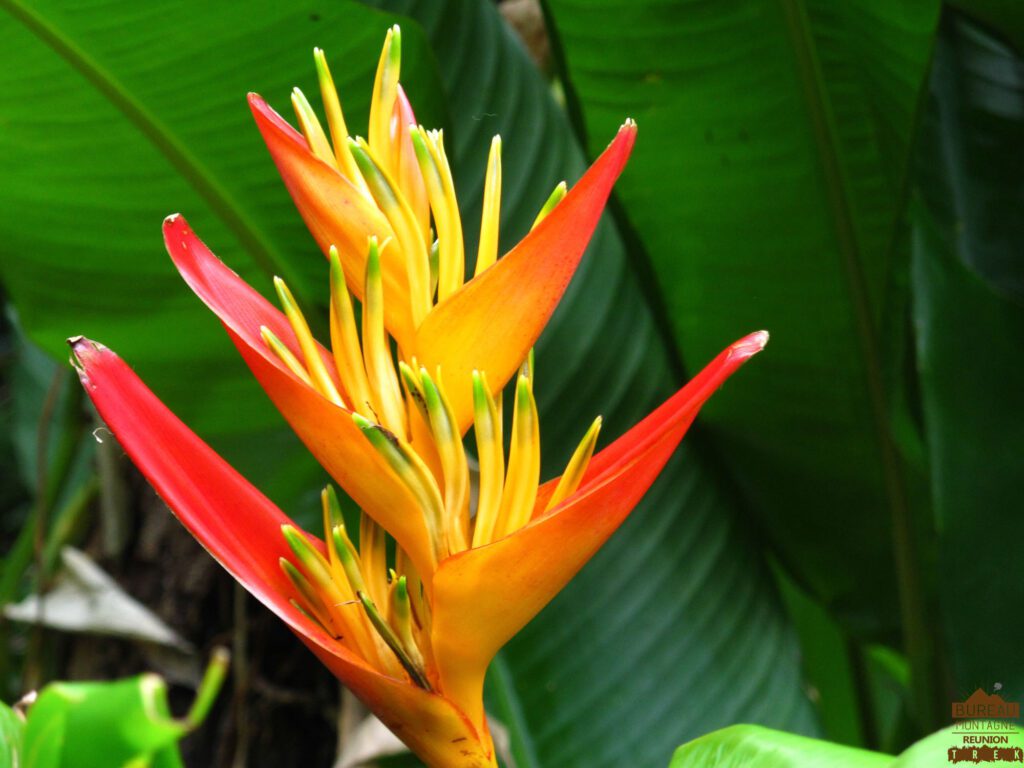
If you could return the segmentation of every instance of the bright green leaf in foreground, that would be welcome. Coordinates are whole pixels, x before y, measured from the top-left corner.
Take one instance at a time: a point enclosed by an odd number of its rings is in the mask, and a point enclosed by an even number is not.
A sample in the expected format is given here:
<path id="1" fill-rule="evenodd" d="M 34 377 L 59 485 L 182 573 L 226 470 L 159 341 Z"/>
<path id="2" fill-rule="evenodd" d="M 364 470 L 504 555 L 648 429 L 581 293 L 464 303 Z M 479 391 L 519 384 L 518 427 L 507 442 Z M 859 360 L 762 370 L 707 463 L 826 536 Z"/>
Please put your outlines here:
<path id="1" fill-rule="evenodd" d="M 51 768 L 177 768 L 182 765 L 177 746 L 178 741 L 204 720 L 220 688 L 227 670 L 227 656 L 221 651 L 212 659 L 190 712 L 182 719 L 173 718 L 168 708 L 166 683 L 157 675 L 147 674 L 115 682 L 57 682 L 46 686 L 29 709 L 20 759 L 0 767 Z M 0 734 L 6 736 L 5 715 L 0 713 Z"/>
<path id="2" fill-rule="evenodd" d="M 884 768 L 891 764 L 891 757 L 863 750 L 752 725 L 737 725 L 720 730 L 699 738 L 680 748 L 674 755 L 670 768 Z"/>
<path id="3" fill-rule="evenodd" d="M 19 768 L 19 763 L 24 730 L 24 721 L 14 710 L 0 702 L 0 768 Z"/>
<path id="4" fill-rule="evenodd" d="M 708 734 L 679 748 L 673 758 L 669 768 L 932 768 L 950 764 L 949 748 L 964 748 L 964 735 L 955 732 L 959 726 L 953 726 L 921 740 L 897 757 L 848 747 L 755 726 L 737 725 Z M 1024 749 L 1024 731 L 1014 728 L 1005 732 L 1007 744 L 994 744 L 992 749 Z"/>

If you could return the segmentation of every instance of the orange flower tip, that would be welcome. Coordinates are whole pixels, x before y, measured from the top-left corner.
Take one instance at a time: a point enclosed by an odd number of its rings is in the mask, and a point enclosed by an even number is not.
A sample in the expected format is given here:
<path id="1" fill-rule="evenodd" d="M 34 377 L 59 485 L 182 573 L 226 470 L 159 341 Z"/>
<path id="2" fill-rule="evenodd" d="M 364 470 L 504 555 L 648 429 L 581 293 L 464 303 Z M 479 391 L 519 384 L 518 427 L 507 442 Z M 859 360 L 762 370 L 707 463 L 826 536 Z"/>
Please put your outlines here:
<path id="1" fill-rule="evenodd" d="M 744 360 L 762 351 L 769 341 L 769 332 L 762 330 L 751 334 L 736 342 L 730 348 L 730 357 L 738 358 Z"/>
<path id="2" fill-rule="evenodd" d="M 247 101 L 259 128 L 266 139 L 269 133 L 281 138 L 286 139 L 307 150 L 309 146 L 303 134 L 298 131 L 271 107 L 266 102 L 258 93 L 250 92 L 247 97 Z"/>
<path id="3" fill-rule="evenodd" d="M 619 145 L 622 156 L 622 161 L 623 165 L 631 152 L 636 139 L 638 127 L 635 121 L 630 118 L 628 118 L 620 127 L 615 137 L 609 146 Z"/>

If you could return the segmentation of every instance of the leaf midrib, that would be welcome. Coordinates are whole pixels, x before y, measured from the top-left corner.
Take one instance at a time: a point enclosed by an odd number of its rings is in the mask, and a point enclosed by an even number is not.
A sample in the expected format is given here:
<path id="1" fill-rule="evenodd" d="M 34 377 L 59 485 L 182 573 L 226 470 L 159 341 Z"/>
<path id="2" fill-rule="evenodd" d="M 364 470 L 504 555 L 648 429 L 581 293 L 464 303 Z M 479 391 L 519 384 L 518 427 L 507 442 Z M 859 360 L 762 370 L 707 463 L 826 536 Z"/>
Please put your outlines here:
<path id="1" fill-rule="evenodd" d="M 920 580 L 921 565 L 913 534 L 913 522 L 897 451 L 890 432 L 880 351 L 872 318 L 866 283 L 862 268 L 862 255 L 856 232 L 835 120 L 822 75 L 806 9 L 806 0 L 778 0 L 792 46 L 826 190 L 826 199 L 835 227 L 836 239 L 849 291 L 860 355 L 863 361 L 871 415 L 871 428 L 879 453 L 879 462 L 893 525 L 893 544 L 899 588 L 902 624 L 915 682 L 916 706 L 921 713 L 929 711 L 931 695 L 928 674 L 931 643 L 923 589 Z M 908 187 L 905 183 L 901 188 L 905 201 Z"/>
<path id="2" fill-rule="evenodd" d="M 894 458 L 884 446 L 890 443 L 886 424 L 883 377 L 862 267 L 862 256 L 855 229 L 845 174 L 840 159 L 841 153 L 833 116 L 817 57 L 816 46 L 811 33 L 804 0 L 779 0 L 796 59 L 796 66 L 809 115 L 812 134 L 819 159 L 826 192 L 826 201 L 834 223 L 837 243 L 847 280 L 861 355 L 864 361 L 872 415 L 872 427 L 882 453 L 883 472 L 894 475 L 895 485 L 887 488 L 891 508 L 896 508 L 904 504 L 900 474 L 891 463 Z"/>
<path id="3" fill-rule="evenodd" d="M 53 23 L 21 0 L 0 0 L 0 6 L 81 75 L 138 129 L 196 191 L 235 236 L 253 262 L 269 279 L 276 275 L 284 277 L 303 304 L 303 283 L 295 274 L 287 261 L 243 207 L 217 179 L 215 174 L 176 136 L 173 130 L 162 122 L 111 73 Z"/>

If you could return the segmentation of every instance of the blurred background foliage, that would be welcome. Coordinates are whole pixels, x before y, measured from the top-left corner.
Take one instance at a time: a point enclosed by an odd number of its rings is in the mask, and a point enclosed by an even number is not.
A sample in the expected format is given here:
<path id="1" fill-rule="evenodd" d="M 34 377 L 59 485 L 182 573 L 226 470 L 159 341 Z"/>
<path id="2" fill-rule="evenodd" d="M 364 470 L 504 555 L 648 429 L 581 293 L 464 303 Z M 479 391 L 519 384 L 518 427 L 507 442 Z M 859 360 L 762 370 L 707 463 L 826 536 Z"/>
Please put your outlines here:
<path id="1" fill-rule="evenodd" d="M 674 460 L 620 533 L 495 663 L 487 690 L 517 766 L 665 766 L 676 745 L 733 723 L 753 723 L 892 752 L 948 723 L 950 701 L 999 683 L 1008 699 L 1024 697 L 1024 562 L 1016 554 L 1024 526 L 1018 487 L 1024 472 L 1024 368 L 1018 360 L 1024 333 L 1024 12 L 1013 0 L 678 0 L 399 0 L 229 4 L 163 2 L 0 0 L 0 279 L 5 307 L 0 334 L 0 531 L 0 698 L 9 701 L 53 678 L 111 677 L 155 667 L 172 682 L 171 700 L 188 701 L 209 647 L 227 641 L 235 650 L 233 681 L 206 728 L 186 741 L 185 762 L 196 765 L 330 765 L 338 738 L 359 731 L 359 713 L 291 637 L 239 592 L 168 516 L 85 405 L 66 359 L 65 338 L 82 333 L 115 349 L 184 420 L 286 510 L 316 530 L 316 495 L 324 478 L 249 375 L 219 325 L 183 285 L 162 249 L 159 222 L 179 210 L 218 255 L 267 296 L 273 274 L 284 275 L 309 315 L 326 314 L 326 270 L 251 122 L 243 94 L 256 90 L 284 113 L 292 85 L 317 93 L 311 49 L 325 47 L 354 130 L 362 131 L 383 30 L 397 20 L 403 27 L 403 82 L 423 124 L 445 130 L 472 253 L 488 144 L 500 132 L 504 147 L 502 245 L 516 243 L 557 181 L 573 182 L 628 115 L 640 124 L 638 145 L 580 270 L 536 351 L 546 476 L 556 473 L 596 412 L 604 414 L 606 440 L 618 435 L 730 341 L 761 327 L 773 333 L 768 350 L 712 400 Z M 65 545 L 79 546 L 117 578 L 118 599 L 138 601 L 177 636 L 96 637 L 105 627 L 16 610 L 28 597 L 75 582 L 61 565 Z"/>

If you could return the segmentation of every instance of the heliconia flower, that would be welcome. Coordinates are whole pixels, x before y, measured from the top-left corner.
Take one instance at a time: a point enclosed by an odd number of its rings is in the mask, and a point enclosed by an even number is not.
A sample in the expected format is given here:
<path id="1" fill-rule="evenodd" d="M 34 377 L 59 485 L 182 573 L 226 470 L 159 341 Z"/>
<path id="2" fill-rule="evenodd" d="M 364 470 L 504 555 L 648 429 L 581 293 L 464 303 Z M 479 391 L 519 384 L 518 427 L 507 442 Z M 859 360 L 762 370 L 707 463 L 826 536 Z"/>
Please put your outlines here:
<path id="1" fill-rule="evenodd" d="M 257 94 L 248 95 L 252 113 L 292 198 L 325 256 L 337 248 L 345 278 L 355 296 L 361 301 L 368 235 L 388 245 L 381 254 L 385 326 L 407 359 L 415 357 L 431 371 L 439 365 L 450 379 L 449 396 L 458 423 L 464 432 L 472 418 L 472 391 L 467 382 L 473 369 L 487 370 L 493 395 L 507 383 L 547 322 L 576 269 L 612 187 L 633 148 L 637 125 L 627 119 L 608 149 L 549 216 L 503 258 L 497 259 L 501 182 L 501 141 L 494 137 L 485 178 L 483 212 L 473 280 L 465 284 L 465 254 L 462 224 L 442 134 L 416 125 L 413 112 L 399 83 L 401 36 L 397 26 L 387 33 L 373 90 L 367 139 L 351 139 L 324 52 L 317 48 L 314 55 L 328 127 L 325 131 L 305 96 L 296 88 L 292 100 L 302 132 L 295 130 Z"/>
<path id="2" fill-rule="evenodd" d="M 629 122 L 573 189 L 557 186 L 526 237 L 507 255 L 497 259 L 497 213 L 500 194 L 500 143 L 492 144 L 485 191 L 483 228 L 475 278 L 466 283 L 462 230 L 441 137 L 417 127 L 398 83 L 398 30 L 389 33 L 375 85 L 368 140 L 350 143 L 323 54 L 316 52 L 332 142 L 327 138 L 301 93 L 294 96 L 304 139 L 257 99 L 250 99 L 274 158 L 329 262 L 329 348 L 319 344 L 287 284 L 275 279 L 279 311 L 213 255 L 177 214 L 164 221 L 165 246 L 186 282 L 220 319 L 246 363 L 310 451 L 361 510 L 358 533 L 347 528 L 333 487 L 323 489 L 323 540 L 301 530 L 172 414 L 113 352 L 84 338 L 71 339 L 74 363 L 102 418 L 174 513 L 227 570 L 286 623 L 347 686 L 422 759 L 432 766 L 496 766 L 483 703 L 484 673 L 497 651 L 553 598 L 624 520 L 660 472 L 706 399 L 744 362 L 765 347 L 767 333 L 754 333 L 729 347 L 693 380 L 621 438 L 596 454 L 601 418 L 586 431 L 561 476 L 540 484 L 540 427 L 534 393 L 535 374 L 531 348 L 573 273 L 632 144 L 636 127 Z M 513 413 L 506 454 L 501 394 L 509 378 Z"/>
<path id="3" fill-rule="evenodd" d="M 81 381 L 104 421 L 162 498 L 206 549 L 261 602 L 274 611 L 361 700 L 430 766 L 495 766 L 496 762 L 482 703 L 483 674 L 496 651 L 552 599 L 624 520 L 660 472 L 706 399 L 744 362 L 763 348 L 768 335 L 759 331 L 728 347 L 691 381 L 636 426 L 591 458 L 599 423 L 588 431 L 562 476 L 537 487 L 536 421 L 528 372 L 518 378 L 515 435 L 508 474 L 501 473 L 502 450 L 495 402 L 478 386 L 480 420 L 476 427 L 480 462 L 480 504 L 471 519 L 465 508 L 453 519 L 443 500 L 452 487 L 469 480 L 465 473 L 450 484 L 428 470 L 419 477 L 433 498 L 430 511 L 454 526 L 453 540 L 433 571 L 419 572 L 400 550 L 388 577 L 381 530 L 364 517 L 358 552 L 338 515 L 332 490 L 324 491 L 326 543 L 303 531 L 175 417 L 114 352 L 81 337 L 70 340 Z M 398 452 L 409 450 L 405 443 L 392 444 L 384 428 L 359 419 L 375 446 L 381 437 Z M 421 371 L 419 381 L 429 387 L 438 383 Z M 427 410 L 439 411 L 432 392 Z"/>

